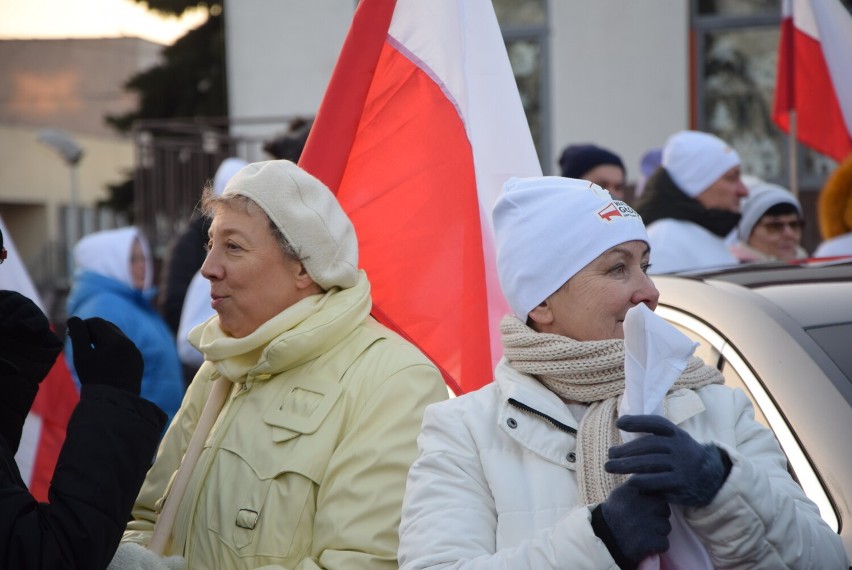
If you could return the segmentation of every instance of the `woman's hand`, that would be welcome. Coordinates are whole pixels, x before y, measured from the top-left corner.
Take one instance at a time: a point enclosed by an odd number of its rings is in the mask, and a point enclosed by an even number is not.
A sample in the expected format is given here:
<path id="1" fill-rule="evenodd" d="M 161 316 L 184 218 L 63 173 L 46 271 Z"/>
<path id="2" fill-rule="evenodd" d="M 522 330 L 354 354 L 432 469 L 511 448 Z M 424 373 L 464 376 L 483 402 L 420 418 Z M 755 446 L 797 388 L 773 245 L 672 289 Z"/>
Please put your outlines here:
<path id="1" fill-rule="evenodd" d="M 725 481 L 730 470 L 730 461 L 717 446 L 710 444 L 700 444 L 685 431 L 678 427 L 665 417 L 657 415 L 630 415 L 620 417 L 616 423 L 618 428 L 626 432 L 650 434 L 627 443 L 609 448 L 609 460 L 605 465 L 606 472 L 633 475 L 626 483 L 642 491 L 661 494 L 669 503 L 692 507 L 706 506 L 712 501 Z"/>

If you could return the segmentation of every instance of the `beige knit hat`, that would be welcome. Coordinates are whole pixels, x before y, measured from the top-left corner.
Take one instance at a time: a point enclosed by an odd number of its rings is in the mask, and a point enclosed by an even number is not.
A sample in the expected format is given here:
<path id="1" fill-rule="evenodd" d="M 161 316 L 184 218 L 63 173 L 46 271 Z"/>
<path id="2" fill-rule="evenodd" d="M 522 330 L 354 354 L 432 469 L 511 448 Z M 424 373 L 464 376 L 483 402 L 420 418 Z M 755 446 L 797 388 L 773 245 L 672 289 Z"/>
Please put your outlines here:
<path id="1" fill-rule="evenodd" d="M 358 245 L 353 225 L 330 190 L 321 182 L 288 160 L 276 160 L 248 164 L 233 176 L 226 186 L 223 195 L 243 195 L 261 207 L 298 253 L 307 272 L 314 281 L 326 290 L 333 287 L 348 288 L 356 284 L 358 277 Z"/>

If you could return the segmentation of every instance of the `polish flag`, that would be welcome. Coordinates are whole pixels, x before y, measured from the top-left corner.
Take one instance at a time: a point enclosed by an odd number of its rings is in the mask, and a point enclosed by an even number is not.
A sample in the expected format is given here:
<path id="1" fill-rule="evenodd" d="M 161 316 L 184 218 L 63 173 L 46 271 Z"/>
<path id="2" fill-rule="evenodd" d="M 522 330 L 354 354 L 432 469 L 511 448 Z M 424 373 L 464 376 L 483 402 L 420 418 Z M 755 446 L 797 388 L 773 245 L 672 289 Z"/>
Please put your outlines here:
<path id="1" fill-rule="evenodd" d="M 19 447 L 15 458 L 24 481 L 28 486 L 31 493 L 38 501 L 44 502 L 48 500 L 48 490 L 55 466 L 64 440 L 67 423 L 79 397 L 62 353 L 51 370 L 41 383 L 37 396 L 25 422 Z M 20 257 L 1 217 L 0 224 L 4 238 L 4 245 L 8 252 L 8 258 L 0 268 L 0 289 L 16 291 L 29 298 L 44 311 L 44 306 Z"/>
<path id="2" fill-rule="evenodd" d="M 783 0 L 782 19 L 773 119 L 783 131 L 790 132 L 790 111 L 797 112 L 796 128 L 797 138 L 806 145 L 838 161 L 852 153 L 852 16 L 839 0 Z"/>
<path id="3" fill-rule="evenodd" d="M 510 312 L 501 292 L 496 273 L 491 209 L 508 177 L 541 176 L 541 170 L 491 0 L 361 0 L 299 164 L 331 188 L 354 223 L 359 240 L 360 263 L 371 279 L 375 317 L 416 344 L 441 369 L 450 388 L 457 394 L 473 390 L 491 381 L 494 365 L 502 353 L 498 325 L 503 314 Z"/>

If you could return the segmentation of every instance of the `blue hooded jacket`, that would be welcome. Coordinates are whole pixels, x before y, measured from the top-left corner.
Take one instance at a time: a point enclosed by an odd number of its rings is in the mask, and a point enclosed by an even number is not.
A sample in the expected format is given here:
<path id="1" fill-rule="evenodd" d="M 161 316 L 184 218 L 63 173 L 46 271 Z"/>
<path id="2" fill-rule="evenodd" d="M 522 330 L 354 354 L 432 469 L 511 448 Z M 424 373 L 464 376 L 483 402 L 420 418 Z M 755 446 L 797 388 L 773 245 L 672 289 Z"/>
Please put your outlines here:
<path id="1" fill-rule="evenodd" d="M 74 249 L 76 269 L 75 280 L 67 301 L 67 315 L 83 318 L 100 317 L 113 322 L 136 344 L 143 357 L 144 369 L 140 395 L 160 407 L 168 416 L 170 421 L 179 407 L 184 395 L 182 371 L 171 332 L 151 303 L 153 297 L 151 256 L 145 239 L 134 226 L 93 233 L 80 240 Z M 134 288 L 131 275 L 130 260 L 133 243 L 138 238 L 147 262 L 145 287 L 141 289 Z M 79 380 L 73 366 L 73 354 L 70 339 L 66 339 L 65 356 L 75 382 L 79 388 Z"/>

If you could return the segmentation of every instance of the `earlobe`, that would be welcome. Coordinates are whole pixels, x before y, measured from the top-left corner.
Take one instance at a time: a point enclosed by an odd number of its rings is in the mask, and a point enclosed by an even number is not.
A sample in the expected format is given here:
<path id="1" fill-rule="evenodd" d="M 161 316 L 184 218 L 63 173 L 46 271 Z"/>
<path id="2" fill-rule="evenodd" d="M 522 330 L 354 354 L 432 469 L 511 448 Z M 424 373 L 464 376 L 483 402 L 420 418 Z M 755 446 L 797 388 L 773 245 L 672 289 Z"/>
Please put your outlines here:
<path id="1" fill-rule="evenodd" d="M 530 320 L 535 324 L 539 326 L 546 326 L 552 324 L 554 320 L 554 316 L 547 299 L 532 310 L 528 315 Z"/>
<path id="2" fill-rule="evenodd" d="M 295 276 L 296 286 L 298 289 L 303 290 L 308 288 L 315 284 L 315 283 L 306 270 L 303 264 L 299 262 L 298 267 L 298 271 Z"/>

